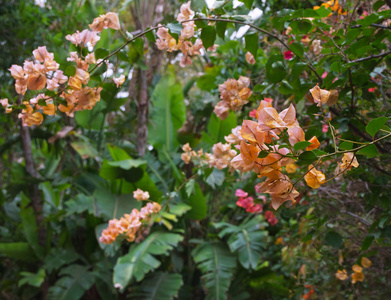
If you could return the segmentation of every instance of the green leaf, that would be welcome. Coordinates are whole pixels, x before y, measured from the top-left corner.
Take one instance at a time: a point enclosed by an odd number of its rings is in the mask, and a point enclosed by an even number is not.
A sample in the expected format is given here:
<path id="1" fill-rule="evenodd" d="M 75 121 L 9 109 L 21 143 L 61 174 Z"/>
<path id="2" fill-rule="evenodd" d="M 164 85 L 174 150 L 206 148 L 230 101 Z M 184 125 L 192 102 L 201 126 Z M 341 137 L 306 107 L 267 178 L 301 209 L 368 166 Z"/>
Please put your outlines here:
<path id="1" fill-rule="evenodd" d="M 73 65 L 71 65 L 67 67 L 66 68 L 64 72 L 65 75 L 70 77 L 75 75 L 76 73 L 77 67 Z"/>
<path id="2" fill-rule="evenodd" d="M 150 114 L 151 118 L 149 129 L 148 141 L 156 148 L 161 148 L 164 146 L 168 152 L 180 145 L 176 138 L 178 129 L 181 127 L 186 118 L 186 109 L 181 84 L 176 80 L 174 68 L 170 67 L 167 74 L 160 79 L 153 92 L 151 99 L 153 107 Z"/>
<path id="3" fill-rule="evenodd" d="M 69 264 L 77 260 L 82 258 L 75 250 L 71 249 L 66 249 L 58 247 L 59 248 L 52 248 L 52 249 L 49 254 L 45 257 L 44 264 L 44 268 L 50 273 L 55 270 L 59 270 L 63 265 Z M 107 223 L 106 226 L 107 228 Z"/>
<path id="4" fill-rule="evenodd" d="M 217 22 L 216 24 L 216 28 L 217 34 L 220 38 L 224 40 L 225 38 L 225 33 L 227 26 L 227 22 Z"/>
<path id="5" fill-rule="evenodd" d="M 91 272 L 88 271 L 88 267 L 75 264 L 62 269 L 59 275 L 62 276 L 56 283 L 55 285 L 50 287 L 47 296 L 46 300 L 77 300 L 81 298 L 85 293 L 94 283 L 94 277 Z"/>
<path id="6" fill-rule="evenodd" d="M 156 41 L 155 34 L 154 36 L 154 32 L 153 30 L 148 32 L 145 35 L 145 36 L 150 42 L 155 43 Z M 151 28 L 146 28 L 147 30 Z"/>
<path id="7" fill-rule="evenodd" d="M 284 59 L 282 55 L 274 54 L 276 55 L 271 56 L 266 64 L 266 76 L 268 80 L 272 83 L 276 83 L 281 81 L 283 79 L 288 75 L 288 72 L 285 65 L 283 61 Z"/>
<path id="8" fill-rule="evenodd" d="M 302 43 L 298 42 L 295 42 L 291 44 L 290 43 L 289 47 L 292 52 L 299 57 L 302 58 L 304 54 L 304 47 Z"/>
<path id="9" fill-rule="evenodd" d="M 216 168 L 213 168 L 213 170 L 211 174 L 207 177 L 206 182 L 209 185 L 214 189 L 219 186 L 220 186 L 224 183 L 225 177 L 225 172 Z"/>
<path id="10" fill-rule="evenodd" d="M 27 261 L 32 261 L 36 259 L 35 257 L 29 244 L 24 242 L 18 242 L 14 243 L 0 243 L 0 253 L 7 256 L 8 257 L 20 260 Z"/>
<path id="11" fill-rule="evenodd" d="M 210 47 L 213 46 L 216 38 L 216 30 L 214 26 L 209 26 L 209 25 L 202 28 L 200 36 L 204 47 L 206 50 Z"/>
<path id="12" fill-rule="evenodd" d="M 189 197 L 194 193 L 195 189 L 195 180 L 194 178 L 190 180 L 185 184 L 185 190 L 188 197 Z"/>
<path id="13" fill-rule="evenodd" d="M 166 25 L 166 26 L 169 30 L 170 35 L 178 41 L 178 39 L 181 34 L 181 32 L 183 28 L 182 24 L 177 22 L 173 22 Z"/>
<path id="14" fill-rule="evenodd" d="M 319 17 L 322 18 L 329 16 L 332 12 L 331 10 L 326 8 L 323 6 L 322 5 L 319 9 L 315 10 Z"/>
<path id="15" fill-rule="evenodd" d="M 223 300 L 227 299 L 227 292 L 233 276 L 233 274 L 236 268 L 236 257 L 228 250 L 226 245 L 221 242 L 204 242 L 192 251 L 193 258 L 203 275 L 202 278 L 203 285 L 207 292 L 206 300 Z"/>
<path id="16" fill-rule="evenodd" d="M 188 205 L 182 202 L 178 202 L 180 203 L 170 204 L 170 213 L 172 213 L 179 217 L 180 216 L 184 215 L 187 211 L 191 210 L 191 206 Z"/>
<path id="17" fill-rule="evenodd" d="M 325 241 L 326 245 L 332 246 L 334 248 L 338 249 L 342 249 L 343 247 L 343 240 L 340 234 L 334 231 L 329 231 L 331 232 L 327 232 L 325 236 Z"/>
<path id="18" fill-rule="evenodd" d="M 374 236 L 368 236 L 363 240 L 362 244 L 361 249 L 361 251 L 366 251 L 371 245 L 374 239 Z"/>
<path id="19" fill-rule="evenodd" d="M 198 28 L 200 29 L 206 26 L 207 26 L 207 22 L 203 20 L 197 20 L 196 19 L 195 24 L 197 27 Z"/>
<path id="20" fill-rule="evenodd" d="M 373 138 L 379 130 L 384 126 L 389 119 L 389 117 L 380 117 L 375 119 L 374 119 L 369 122 L 366 127 L 366 132 L 372 136 Z"/>
<path id="21" fill-rule="evenodd" d="M 317 159 L 318 158 L 316 154 L 312 151 L 306 151 L 302 153 L 299 157 L 300 160 L 307 161 L 313 161 Z"/>
<path id="22" fill-rule="evenodd" d="M 264 158 L 268 156 L 269 154 L 269 152 L 265 150 L 263 150 L 259 153 L 258 157 L 260 158 Z"/>
<path id="23" fill-rule="evenodd" d="M 297 151 L 307 148 L 310 144 L 311 146 L 311 143 L 307 141 L 303 141 L 296 143 L 294 146 L 294 150 Z"/>
<path id="24" fill-rule="evenodd" d="M 247 9 L 251 9 L 253 4 L 254 0 L 239 0 L 239 1 L 244 3 Z"/>
<path id="25" fill-rule="evenodd" d="M 246 269 L 256 270 L 261 260 L 261 254 L 266 249 L 268 240 L 268 230 L 260 229 L 268 226 L 262 215 L 257 215 L 257 216 L 237 226 L 226 223 L 222 223 L 222 226 L 217 226 L 220 228 L 226 228 L 220 232 L 219 237 L 223 237 L 227 234 L 230 235 L 228 242 L 231 252 L 237 253 L 241 265 Z"/>
<path id="26" fill-rule="evenodd" d="M 216 88 L 215 82 L 216 78 L 216 76 L 208 74 L 205 74 L 198 78 L 197 82 L 197 86 L 202 90 L 206 91 L 210 91 Z"/>
<path id="27" fill-rule="evenodd" d="M 225 143 L 225 141 L 224 137 L 229 135 L 230 134 L 232 129 L 237 126 L 237 120 L 236 116 L 234 112 L 230 112 L 230 113 L 226 119 L 223 120 L 219 119 L 213 112 L 212 114 L 209 121 L 207 128 L 209 135 L 211 139 L 211 146 L 216 143 L 220 142 Z"/>
<path id="28" fill-rule="evenodd" d="M 105 58 L 107 56 L 110 54 L 110 51 L 106 49 L 102 48 L 97 48 L 94 53 L 95 54 L 95 58 L 96 60 Z"/>
<path id="29" fill-rule="evenodd" d="M 39 245 L 38 234 L 38 227 L 36 221 L 35 213 L 30 205 L 31 201 L 22 192 L 21 197 L 22 199 L 21 204 L 20 215 L 22 226 L 26 239 L 31 247 L 38 258 L 43 258 L 44 253 L 44 249 Z"/>
<path id="30" fill-rule="evenodd" d="M 41 286 L 45 279 L 45 270 L 43 269 L 39 269 L 37 273 L 25 272 L 21 272 L 20 274 L 24 277 L 18 281 L 18 287 L 20 287 L 26 284 L 28 284 L 37 288 Z"/>
<path id="31" fill-rule="evenodd" d="M 94 158 L 99 155 L 98 154 L 97 150 L 88 142 L 86 141 L 76 141 L 71 143 L 72 148 L 84 159 L 92 157 L 93 158 Z"/>
<path id="32" fill-rule="evenodd" d="M 294 34 L 307 34 L 312 28 L 312 24 L 310 21 L 306 20 L 298 20 L 290 23 L 290 27 L 291 27 Z"/>
<path id="33" fill-rule="evenodd" d="M 113 161 L 108 162 L 108 165 L 121 168 L 122 169 L 128 170 L 132 168 L 136 168 L 147 164 L 147 162 L 146 160 L 138 159 L 125 159 L 127 160 Z"/>
<path id="34" fill-rule="evenodd" d="M 207 207 L 206 200 L 198 183 L 195 183 L 195 190 L 193 194 L 189 197 L 188 198 L 188 203 L 192 208 L 187 214 L 188 218 L 197 220 L 201 220 L 205 218 L 207 214 Z"/>
<path id="35" fill-rule="evenodd" d="M 359 155 L 365 155 L 369 158 L 372 158 L 379 155 L 379 154 L 375 145 L 374 144 L 370 144 L 372 145 L 367 146 L 364 148 L 360 149 L 357 153 Z"/>
<path id="36" fill-rule="evenodd" d="M 255 59 L 257 58 L 257 54 L 259 46 L 259 38 L 257 33 L 253 33 L 255 34 L 250 34 L 245 36 L 245 46 L 248 51 L 253 55 Z"/>
<path id="37" fill-rule="evenodd" d="M 113 281 L 115 286 L 118 286 L 122 293 L 133 278 L 138 282 L 142 280 L 146 274 L 160 266 L 161 262 L 152 255 L 167 255 L 170 250 L 177 246 L 177 244 L 183 240 L 183 236 L 174 233 L 154 232 L 147 237 L 141 244 L 133 244 L 130 248 L 128 254 L 119 258 L 114 268 Z"/>
<path id="38" fill-rule="evenodd" d="M 353 147 L 353 143 L 349 142 L 343 142 L 338 146 L 339 150 L 351 150 Z"/>
<path id="39" fill-rule="evenodd" d="M 170 300 L 177 296 L 180 288 L 183 284 L 182 278 L 180 274 L 170 274 L 166 272 L 155 272 L 146 278 L 142 281 L 141 285 L 135 287 L 131 294 L 131 296 L 141 300 Z"/>

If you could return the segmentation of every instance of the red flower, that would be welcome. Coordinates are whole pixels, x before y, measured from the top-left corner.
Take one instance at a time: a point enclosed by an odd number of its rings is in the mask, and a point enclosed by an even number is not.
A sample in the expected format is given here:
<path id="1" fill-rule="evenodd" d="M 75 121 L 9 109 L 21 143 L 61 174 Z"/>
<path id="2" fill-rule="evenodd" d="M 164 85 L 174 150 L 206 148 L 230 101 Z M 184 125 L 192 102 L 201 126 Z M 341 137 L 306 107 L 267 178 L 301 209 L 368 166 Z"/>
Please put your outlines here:
<path id="1" fill-rule="evenodd" d="M 289 50 L 285 52 L 283 52 L 285 60 L 289 60 L 293 58 L 293 52 Z"/>

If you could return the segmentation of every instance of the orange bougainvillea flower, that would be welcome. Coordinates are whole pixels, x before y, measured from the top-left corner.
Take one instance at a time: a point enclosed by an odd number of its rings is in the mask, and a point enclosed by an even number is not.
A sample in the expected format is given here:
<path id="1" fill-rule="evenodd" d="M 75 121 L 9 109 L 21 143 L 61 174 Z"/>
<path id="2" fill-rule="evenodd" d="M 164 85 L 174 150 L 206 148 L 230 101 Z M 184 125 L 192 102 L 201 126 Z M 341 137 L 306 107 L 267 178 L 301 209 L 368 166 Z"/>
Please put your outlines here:
<path id="1" fill-rule="evenodd" d="M 346 269 L 341 270 L 343 271 L 339 270 L 338 270 L 336 274 L 335 274 L 337 279 L 341 280 L 342 281 L 346 280 L 348 277 Z"/>
<path id="2" fill-rule="evenodd" d="M 361 261 L 361 265 L 365 268 L 369 268 L 372 264 L 372 263 L 368 258 L 364 257 L 362 257 Z"/>
<path id="3" fill-rule="evenodd" d="M 364 274 L 362 272 L 362 267 L 361 267 L 358 265 L 354 265 L 353 264 L 352 269 L 354 272 L 351 277 L 352 277 L 352 283 L 354 284 L 358 281 L 363 282 L 364 278 Z"/>
<path id="4" fill-rule="evenodd" d="M 247 52 L 245 56 L 247 63 L 252 64 L 250 65 L 254 65 L 256 62 L 254 56 L 249 52 Z"/>
<path id="5" fill-rule="evenodd" d="M 308 168 L 309 172 L 304 176 L 304 178 L 307 184 L 312 188 L 316 189 L 320 187 L 320 185 L 324 183 L 325 181 L 325 176 L 321 171 L 317 171 L 313 166 L 314 165 L 309 165 Z"/>
<path id="6" fill-rule="evenodd" d="M 342 159 L 342 164 L 340 164 L 340 169 L 343 170 L 349 170 L 353 167 L 357 168 L 359 165 L 359 164 L 356 157 L 355 158 L 354 153 L 350 152 L 346 153 L 344 153 L 344 155 Z"/>
<path id="7" fill-rule="evenodd" d="M 320 144 L 320 143 L 316 136 L 314 136 L 308 141 L 312 144 L 310 145 L 306 148 L 307 151 L 311 151 L 311 150 L 319 148 Z"/>
<path id="8" fill-rule="evenodd" d="M 120 27 L 119 19 L 117 14 L 112 12 L 110 12 L 104 15 L 101 15 L 97 18 L 94 19 L 93 23 L 88 26 L 94 31 L 96 32 L 100 32 L 104 29 L 109 28 L 111 28 L 119 31 Z"/>
<path id="9" fill-rule="evenodd" d="M 330 91 L 325 90 L 320 88 L 318 84 L 316 86 L 311 89 L 310 90 L 310 91 L 315 103 L 320 107 L 322 104 L 326 104 L 328 102 L 330 95 Z"/>

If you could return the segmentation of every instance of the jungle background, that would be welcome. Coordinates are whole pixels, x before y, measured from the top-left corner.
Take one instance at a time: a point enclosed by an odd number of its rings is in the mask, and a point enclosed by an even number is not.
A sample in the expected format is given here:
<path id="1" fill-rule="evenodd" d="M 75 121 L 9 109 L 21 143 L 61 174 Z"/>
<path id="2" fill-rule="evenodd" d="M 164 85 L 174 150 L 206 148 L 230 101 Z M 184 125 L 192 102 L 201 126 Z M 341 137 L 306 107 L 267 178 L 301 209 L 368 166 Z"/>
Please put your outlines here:
<path id="1" fill-rule="evenodd" d="M 251 23 L 277 36 L 292 48 L 290 54 L 276 38 L 243 28 L 244 24 L 229 24 L 224 28 L 217 24 L 197 23 L 198 28 L 216 28 L 213 35 L 203 36 L 219 46 L 214 53 L 205 52 L 193 59 L 193 64 L 182 69 L 178 53 L 158 50 L 153 41 L 154 37 L 136 39 L 115 56 L 110 65 L 101 69 L 93 79 L 103 88 L 100 102 L 91 110 L 77 112 L 73 119 L 61 113 L 46 119 L 41 126 L 23 127 L 16 113 L 0 112 L 0 299 L 11 299 L 261 299 L 389 299 L 391 274 L 391 191 L 390 138 L 363 149 L 357 156 L 360 165 L 316 189 L 310 189 L 303 183 L 299 185 L 300 197 L 296 204 L 284 204 L 275 212 L 266 200 L 261 213 L 248 213 L 237 205 L 236 189 L 241 189 L 256 198 L 255 184 L 261 181 L 255 174 L 243 173 L 181 161 L 182 146 L 187 143 L 197 151 L 211 152 L 214 144 L 220 142 L 255 109 L 263 98 L 271 98 L 275 106 L 283 109 L 293 102 L 307 139 L 317 135 L 323 151 L 334 151 L 333 139 L 308 91 L 317 84 L 329 90 L 339 90 L 338 102 L 328 109 L 330 124 L 338 132 L 338 138 L 364 144 L 385 135 L 381 130 L 371 136 L 367 126 L 372 119 L 390 116 L 391 80 L 391 3 L 387 1 L 340 1 L 341 11 L 326 6 L 313 10 L 324 2 L 279 0 L 207 1 L 198 0 L 190 2 L 193 10 Z M 14 80 L 8 70 L 12 64 L 22 65 L 37 47 L 45 45 L 64 69 L 72 72 L 72 63 L 66 60 L 74 47 L 64 36 L 86 28 L 97 16 L 112 11 L 118 13 L 122 28 L 133 36 L 149 27 L 174 22 L 183 2 L 178 0 L 74 0 L 66 1 L 0 0 L 0 98 L 15 99 Z M 158 220 L 131 243 L 124 241 L 106 245 L 99 242 L 99 237 L 110 219 L 117 218 L 140 206 L 131 193 L 138 188 L 149 192 L 152 200 L 167 206 Z M 240 112 L 231 112 L 225 120 L 218 119 L 212 111 L 219 100 L 218 84 L 241 75 L 251 78 L 252 99 Z M 116 30 L 104 30 L 94 51 L 96 58 L 102 58 L 122 45 L 124 37 Z M 338 270 L 346 269 L 349 276 L 353 265 L 360 265 L 364 256 L 372 264 L 363 270 L 364 281 L 352 283 L 351 277 L 344 280 L 335 277 Z M 328 160 L 322 165 L 327 178 L 333 177 L 337 160 Z M 120 89 L 108 78 L 114 72 L 127 76 Z M 310 44 L 315 39 L 321 40 L 323 49 L 317 53 Z M 298 165 L 294 175 L 298 179 L 306 170 L 306 165 Z M 249 51 L 256 57 L 256 64 L 247 63 L 245 55 Z M 267 222 L 266 211 L 272 211 L 278 222 Z M 352 143 L 338 143 L 339 150 L 351 149 Z M 391 130 L 384 122 L 383 130 Z"/>

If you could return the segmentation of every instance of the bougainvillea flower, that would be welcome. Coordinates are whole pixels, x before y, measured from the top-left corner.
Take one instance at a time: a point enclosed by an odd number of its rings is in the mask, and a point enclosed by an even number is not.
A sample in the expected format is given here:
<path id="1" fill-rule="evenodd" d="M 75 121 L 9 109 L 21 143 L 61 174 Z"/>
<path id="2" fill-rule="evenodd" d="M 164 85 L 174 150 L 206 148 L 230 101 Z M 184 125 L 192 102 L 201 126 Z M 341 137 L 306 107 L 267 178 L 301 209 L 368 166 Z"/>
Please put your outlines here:
<path id="1" fill-rule="evenodd" d="M 133 191 L 133 197 L 138 201 L 145 201 L 149 199 L 150 197 L 150 195 L 148 191 L 145 192 L 138 188 L 136 191 Z"/>
<path id="2" fill-rule="evenodd" d="M 340 164 L 340 169 L 343 170 L 349 170 L 353 167 L 357 168 L 359 165 L 357 159 L 352 152 L 347 152 L 349 153 L 344 153 L 342 160 L 342 164 Z"/>
<path id="3" fill-rule="evenodd" d="M 297 168 L 295 164 L 293 163 L 286 165 L 285 168 L 287 173 L 295 173 Z"/>
<path id="4" fill-rule="evenodd" d="M 325 133 L 329 132 L 328 131 L 328 127 L 330 127 L 326 124 L 323 124 L 322 128 L 322 132 Z"/>
<path id="5" fill-rule="evenodd" d="M 108 13 L 100 16 L 94 19 L 93 23 L 88 26 L 94 31 L 96 32 L 100 32 L 104 29 L 109 28 L 111 28 L 119 31 L 120 27 L 119 19 L 117 14 L 112 12 Z"/>
<path id="6" fill-rule="evenodd" d="M 54 60 L 54 54 L 47 51 L 46 46 L 42 46 L 44 47 L 38 47 L 35 51 L 34 49 L 33 54 L 36 60 L 42 63 L 47 60 Z"/>
<path id="7" fill-rule="evenodd" d="M 346 269 L 341 270 L 343 271 L 339 270 L 338 270 L 336 274 L 335 273 L 336 278 L 342 281 L 346 280 L 348 277 Z"/>
<path id="8" fill-rule="evenodd" d="M 249 52 L 247 52 L 245 56 L 246 62 L 252 65 L 254 65 L 256 62 L 254 57 L 253 54 L 252 54 Z"/>
<path id="9" fill-rule="evenodd" d="M 369 87 L 368 92 L 375 92 L 376 88 L 377 87 L 372 87 L 374 88 L 370 88 Z"/>
<path id="10" fill-rule="evenodd" d="M 313 166 L 314 165 L 309 165 L 308 168 L 309 172 L 304 176 L 304 178 L 307 184 L 312 188 L 316 189 L 320 187 L 320 185 L 324 183 L 325 181 L 325 176 L 321 171 L 317 171 Z"/>
<path id="11" fill-rule="evenodd" d="M 287 50 L 289 51 L 283 52 L 284 56 L 285 61 L 286 60 L 289 60 L 293 58 L 293 52 L 291 50 Z"/>
<path id="12" fill-rule="evenodd" d="M 320 144 L 320 143 L 316 136 L 314 136 L 308 141 L 312 144 L 310 145 L 305 149 L 308 151 L 309 151 L 319 148 Z"/>
<path id="13" fill-rule="evenodd" d="M 362 257 L 361 261 L 361 265 L 365 268 L 369 268 L 372 264 L 372 263 L 368 258 L 364 257 Z"/>
<path id="14" fill-rule="evenodd" d="M 194 15 L 195 14 L 193 10 L 191 10 L 190 5 L 191 5 L 191 1 L 190 1 L 186 3 L 181 5 L 180 9 L 180 13 L 178 14 L 177 21 L 180 22 L 191 19 Z M 184 24 L 186 24 L 185 22 Z"/>
<path id="15" fill-rule="evenodd" d="M 289 142 L 292 146 L 296 144 L 298 142 L 305 141 L 305 134 L 301 127 L 297 126 L 295 127 L 288 128 Z"/>
<path id="16" fill-rule="evenodd" d="M 273 226 L 277 224 L 278 223 L 278 219 L 277 219 L 272 211 L 265 211 L 265 218 L 271 226 Z"/>
<path id="17" fill-rule="evenodd" d="M 32 74 L 28 76 L 27 83 L 27 88 L 31 90 L 40 90 L 44 88 L 45 88 L 47 80 L 46 75 L 41 73 L 35 73 L 37 74 Z"/>
<path id="18" fill-rule="evenodd" d="M 328 102 L 330 94 L 330 91 L 324 90 L 325 89 L 320 89 L 318 83 L 316 86 L 311 89 L 310 90 L 310 91 L 315 103 L 317 103 L 317 106 L 322 106 L 320 105 L 325 104 Z"/>
<path id="19" fill-rule="evenodd" d="M 239 197 L 243 197 L 243 198 L 248 196 L 248 193 L 240 189 L 237 189 L 235 192 L 235 196 Z"/>
<path id="20" fill-rule="evenodd" d="M 241 130 L 241 134 L 242 138 L 248 140 L 249 142 L 253 142 L 259 144 L 257 145 L 261 146 L 266 142 L 268 138 L 266 133 L 264 131 L 260 131 L 258 128 L 258 123 L 253 121 L 248 120 L 244 120 L 242 124 Z"/>
<path id="21" fill-rule="evenodd" d="M 119 78 L 114 77 L 113 79 L 114 83 L 116 83 L 117 88 L 121 86 L 125 81 L 125 77 L 123 74 L 118 77 Z"/>
<path id="22" fill-rule="evenodd" d="M 11 76 L 15 79 L 17 80 L 20 79 L 25 79 L 24 74 L 25 76 L 25 72 L 24 69 L 20 66 L 16 65 L 12 65 L 10 69 L 8 70 L 11 72 Z"/>

